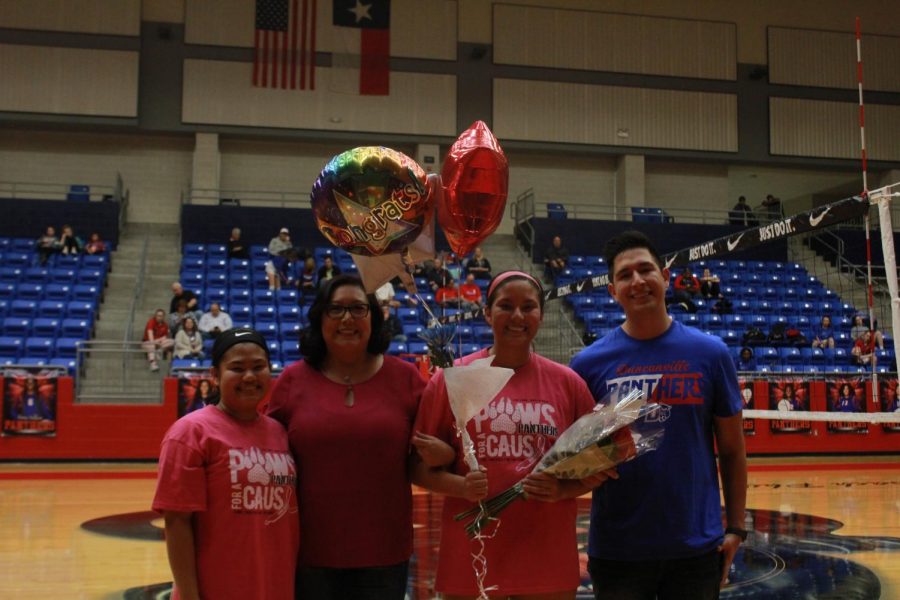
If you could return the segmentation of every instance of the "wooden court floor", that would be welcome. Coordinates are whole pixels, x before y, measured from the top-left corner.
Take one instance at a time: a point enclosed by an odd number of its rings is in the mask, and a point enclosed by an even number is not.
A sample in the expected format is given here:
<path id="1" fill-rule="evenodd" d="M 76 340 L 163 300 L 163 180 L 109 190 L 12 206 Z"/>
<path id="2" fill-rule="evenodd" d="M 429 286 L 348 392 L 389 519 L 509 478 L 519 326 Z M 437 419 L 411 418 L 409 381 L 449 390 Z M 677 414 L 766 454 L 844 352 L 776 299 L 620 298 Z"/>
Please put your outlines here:
<path id="1" fill-rule="evenodd" d="M 752 460 L 748 494 L 748 525 L 755 530 L 737 566 L 735 586 L 723 593 L 723 598 L 900 598 L 900 460 L 897 456 L 859 459 Z M 69 598 L 109 600 L 127 598 L 152 598 L 162 584 L 171 580 L 158 520 L 147 514 L 154 489 L 155 464 L 32 464 L 0 463 L 0 598 L 32 599 Z M 416 498 L 416 552 L 409 598 L 431 598 L 430 583 L 437 543 L 435 527 L 440 500 L 420 492 Z M 581 526 L 586 522 L 586 499 L 582 504 Z M 871 590 L 880 588 L 880 596 Z"/>

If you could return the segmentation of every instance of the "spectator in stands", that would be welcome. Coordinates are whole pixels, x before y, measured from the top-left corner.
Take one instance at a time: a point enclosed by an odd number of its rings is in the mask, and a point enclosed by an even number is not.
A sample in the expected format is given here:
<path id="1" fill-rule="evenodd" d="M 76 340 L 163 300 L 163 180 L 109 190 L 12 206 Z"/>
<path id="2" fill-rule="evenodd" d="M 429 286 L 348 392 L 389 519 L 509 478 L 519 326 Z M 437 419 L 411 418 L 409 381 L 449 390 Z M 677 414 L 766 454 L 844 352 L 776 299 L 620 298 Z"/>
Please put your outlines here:
<path id="1" fill-rule="evenodd" d="M 241 230 L 236 227 L 232 229 L 230 237 L 227 242 L 227 257 L 235 259 L 249 259 L 249 248 L 241 238 Z"/>
<path id="2" fill-rule="evenodd" d="M 150 370 L 154 372 L 159 371 L 158 359 L 165 358 L 166 354 L 174 347 L 175 340 L 170 336 L 169 326 L 166 322 L 166 313 L 161 307 L 154 312 L 154 314 L 145 325 L 142 348 L 147 352 Z"/>
<path id="3" fill-rule="evenodd" d="M 762 204 L 762 205 L 766 211 L 767 219 L 769 221 L 773 221 L 782 218 L 783 215 L 781 201 L 773 196 L 772 194 L 768 194 Z"/>
<path id="4" fill-rule="evenodd" d="M 562 244 L 560 236 L 554 236 L 552 243 L 545 253 L 544 264 L 545 262 L 545 274 L 551 281 L 555 282 L 557 277 L 561 274 L 566 267 L 569 259 L 569 250 Z"/>
<path id="5" fill-rule="evenodd" d="M 314 296 L 317 290 L 317 271 L 315 259 L 309 256 L 304 262 L 304 266 L 299 275 L 297 282 L 298 288 L 302 297 Z"/>
<path id="6" fill-rule="evenodd" d="M 474 310 L 483 306 L 482 292 L 480 286 L 476 283 L 474 273 L 467 274 L 465 282 L 460 287 L 460 295 L 463 302 L 463 306 L 465 310 Z"/>
<path id="7" fill-rule="evenodd" d="M 448 275 L 448 278 L 445 280 L 444 285 L 438 288 L 435 293 L 435 301 L 438 305 L 449 308 L 455 308 L 459 306 L 460 297 L 458 288 L 455 284 L 453 278 Z"/>
<path id="8" fill-rule="evenodd" d="M 876 363 L 875 346 L 874 337 L 871 331 L 867 330 L 856 340 L 851 350 L 851 361 L 857 365 L 870 365 L 874 367 Z"/>
<path id="9" fill-rule="evenodd" d="M 289 231 L 286 227 L 282 227 L 279 232 L 278 236 L 272 238 L 269 243 L 268 247 L 269 259 L 266 263 L 265 268 L 267 276 L 269 289 L 272 290 L 280 289 L 282 280 L 286 278 L 285 269 L 288 263 L 284 253 L 292 248 Z"/>
<path id="10" fill-rule="evenodd" d="M 59 242 L 60 248 L 60 252 L 63 254 L 78 254 L 82 251 L 83 242 L 74 233 L 73 228 L 69 224 L 63 225 Z"/>
<path id="11" fill-rule="evenodd" d="M 701 293 L 700 281 L 692 272 L 690 267 L 685 267 L 682 272 L 675 279 L 673 286 L 673 297 L 675 302 L 688 302 L 700 297 Z"/>
<path id="12" fill-rule="evenodd" d="M 181 327 L 175 335 L 174 356 L 180 359 L 190 358 L 197 359 L 202 359 L 204 355 L 203 350 L 203 338 L 198 328 L 195 320 L 190 316 L 186 316 L 181 323 Z"/>
<path id="13" fill-rule="evenodd" d="M 214 339 L 222 332 L 232 328 L 233 324 L 230 315 L 222 310 L 218 302 L 213 302 L 210 306 L 209 312 L 204 313 L 201 317 L 199 323 L 199 329 L 203 337 L 207 339 Z"/>
<path id="14" fill-rule="evenodd" d="M 452 276 L 449 271 L 445 267 L 441 257 L 435 257 L 429 266 L 426 261 L 425 270 L 425 277 L 429 287 L 434 294 L 438 289 L 445 286 L 448 281 L 452 281 Z"/>
<path id="15" fill-rule="evenodd" d="M 99 233 L 95 232 L 90 235 L 89 240 L 84 247 L 84 253 L 91 255 L 105 253 L 107 248 L 105 242 L 100 237 Z"/>
<path id="16" fill-rule="evenodd" d="M 700 284 L 700 293 L 704 298 L 709 299 L 717 298 L 721 295 L 720 280 L 718 276 L 712 274 L 709 268 L 704 268 L 702 277 L 699 278 Z"/>
<path id="17" fill-rule="evenodd" d="M 736 371 L 754 371 L 758 368 L 752 348 L 746 346 L 742 347 L 739 355 L 735 362 Z"/>
<path id="18" fill-rule="evenodd" d="M 325 256 L 322 267 L 319 268 L 317 286 L 322 287 L 324 283 L 329 281 L 342 273 L 341 269 L 333 261 L 332 256 Z"/>
<path id="19" fill-rule="evenodd" d="M 173 282 L 171 288 L 173 295 L 172 299 L 170 301 L 170 313 L 173 313 L 177 311 L 179 301 L 184 300 L 188 312 L 193 312 L 198 310 L 198 300 L 196 294 L 190 290 L 184 289 L 180 282 Z"/>
<path id="20" fill-rule="evenodd" d="M 480 246 L 474 249 L 473 256 L 467 262 L 465 268 L 466 275 L 472 274 L 478 280 L 491 280 L 491 266 L 489 261 L 483 254 Z"/>
<path id="21" fill-rule="evenodd" d="M 772 326 L 766 340 L 767 344 L 771 346 L 783 346 L 787 344 L 786 324 L 782 322 L 775 322 Z"/>
<path id="22" fill-rule="evenodd" d="M 388 281 L 374 291 L 375 297 L 379 305 L 383 307 L 386 306 L 390 308 L 397 308 L 400 306 L 400 302 L 395 298 L 396 294 L 392 283 Z"/>
<path id="23" fill-rule="evenodd" d="M 403 333 L 403 329 L 401 321 L 396 315 L 392 313 L 390 307 L 386 304 L 381 304 L 381 309 L 384 320 L 384 329 L 391 341 L 398 342 L 407 342 L 407 336 Z"/>
<path id="24" fill-rule="evenodd" d="M 729 219 L 730 224 L 742 225 L 748 227 L 757 225 L 758 223 L 753 215 L 752 210 L 747 203 L 745 196 L 740 196 L 737 203 L 733 208 L 730 214 Z"/>
<path id="25" fill-rule="evenodd" d="M 833 349 L 835 346 L 834 333 L 830 316 L 826 315 L 821 318 L 820 324 L 814 328 L 813 333 L 812 347 L 816 348 L 827 349 L 825 348 Z"/>
<path id="26" fill-rule="evenodd" d="M 48 226 L 44 234 L 37 239 L 36 243 L 36 247 L 39 257 L 40 265 L 46 265 L 51 255 L 58 252 L 61 248 L 58 240 L 56 236 L 56 232 L 54 227 Z"/>
<path id="27" fill-rule="evenodd" d="M 170 332 L 174 336 L 178 332 L 186 318 L 191 317 L 196 321 L 196 317 L 194 314 L 187 310 L 187 303 L 183 300 L 179 300 L 176 306 L 176 310 L 168 315 L 167 322 Z"/>
<path id="28" fill-rule="evenodd" d="M 877 319 L 873 328 L 869 328 L 866 324 L 866 317 L 862 315 L 854 315 L 853 322 L 850 333 L 851 338 L 854 342 L 861 337 L 864 332 L 872 330 L 876 344 L 879 349 L 884 349 L 884 340 L 882 332 L 877 329 Z"/>

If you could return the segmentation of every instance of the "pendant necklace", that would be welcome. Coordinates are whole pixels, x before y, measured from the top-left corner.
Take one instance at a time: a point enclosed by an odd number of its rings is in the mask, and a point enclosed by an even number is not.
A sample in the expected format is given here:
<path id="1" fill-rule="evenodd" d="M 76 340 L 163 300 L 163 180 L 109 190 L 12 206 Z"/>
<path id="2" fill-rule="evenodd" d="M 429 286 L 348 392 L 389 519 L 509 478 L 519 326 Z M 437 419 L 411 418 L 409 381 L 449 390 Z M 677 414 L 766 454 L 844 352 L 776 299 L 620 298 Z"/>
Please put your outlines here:
<path id="1" fill-rule="evenodd" d="M 344 404 L 347 407 L 353 407 L 355 401 L 353 385 L 351 382 L 351 377 L 348 375 L 344 375 L 343 379 L 347 387 L 345 395 Z"/>

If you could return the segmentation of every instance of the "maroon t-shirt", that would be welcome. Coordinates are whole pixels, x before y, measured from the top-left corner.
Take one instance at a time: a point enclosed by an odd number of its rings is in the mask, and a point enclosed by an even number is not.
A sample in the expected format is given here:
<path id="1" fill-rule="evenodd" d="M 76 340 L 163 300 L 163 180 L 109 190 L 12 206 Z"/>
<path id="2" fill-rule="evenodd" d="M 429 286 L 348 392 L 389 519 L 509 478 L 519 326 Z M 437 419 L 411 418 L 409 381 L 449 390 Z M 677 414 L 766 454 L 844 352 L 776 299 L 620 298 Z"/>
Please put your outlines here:
<path id="1" fill-rule="evenodd" d="M 345 406 L 347 386 L 333 382 L 301 360 L 286 368 L 273 387 L 267 414 L 285 425 L 299 474 L 298 497 L 302 541 L 299 559 L 300 566 L 347 568 L 393 565 L 407 560 L 412 552 L 412 495 L 407 469 L 411 433 L 424 383 L 414 365 L 386 355 L 381 370 L 368 381 L 354 385 L 354 405 Z"/>

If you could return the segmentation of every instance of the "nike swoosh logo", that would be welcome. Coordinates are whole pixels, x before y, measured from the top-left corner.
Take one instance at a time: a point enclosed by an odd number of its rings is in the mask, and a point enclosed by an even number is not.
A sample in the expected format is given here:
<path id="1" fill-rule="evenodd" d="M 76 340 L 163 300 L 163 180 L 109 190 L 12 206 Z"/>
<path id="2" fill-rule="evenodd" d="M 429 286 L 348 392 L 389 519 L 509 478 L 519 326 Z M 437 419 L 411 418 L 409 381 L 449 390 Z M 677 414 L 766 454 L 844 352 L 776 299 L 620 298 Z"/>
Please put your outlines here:
<path id="1" fill-rule="evenodd" d="M 586 283 L 586 281 L 582 281 L 576 284 L 576 288 L 577 292 L 581 292 L 583 289 Z"/>
<path id="2" fill-rule="evenodd" d="M 740 242 L 745 233 L 741 233 L 736 239 L 732 240 L 730 239 L 726 241 L 727 247 L 729 251 L 732 251 Z"/>
<path id="3" fill-rule="evenodd" d="M 815 227 L 819 224 L 826 215 L 830 212 L 831 208 L 828 207 L 821 213 L 816 217 L 810 216 L 809 219 L 810 226 Z"/>
<path id="4" fill-rule="evenodd" d="M 251 334 L 251 332 L 240 332 L 238 333 L 234 333 L 235 337 L 240 337 L 242 336 Z"/>
<path id="5" fill-rule="evenodd" d="M 667 260 L 664 269 L 669 269 L 676 259 L 677 258 L 677 254 L 671 257 L 671 258 Z"/>

